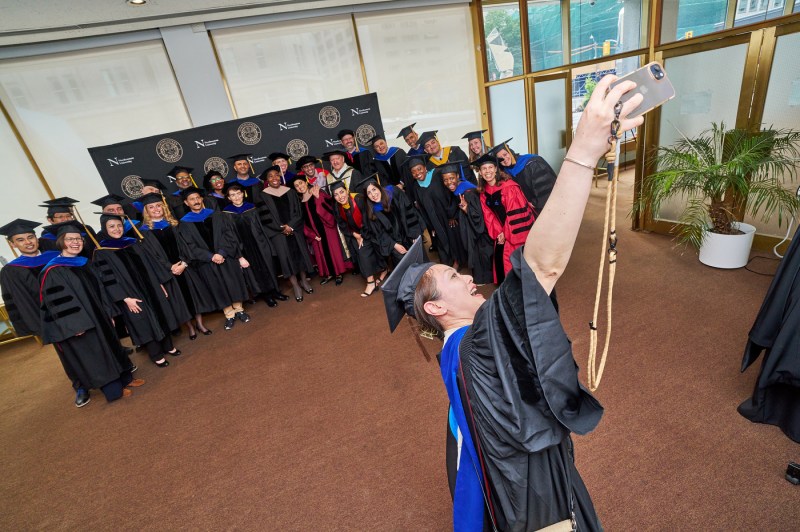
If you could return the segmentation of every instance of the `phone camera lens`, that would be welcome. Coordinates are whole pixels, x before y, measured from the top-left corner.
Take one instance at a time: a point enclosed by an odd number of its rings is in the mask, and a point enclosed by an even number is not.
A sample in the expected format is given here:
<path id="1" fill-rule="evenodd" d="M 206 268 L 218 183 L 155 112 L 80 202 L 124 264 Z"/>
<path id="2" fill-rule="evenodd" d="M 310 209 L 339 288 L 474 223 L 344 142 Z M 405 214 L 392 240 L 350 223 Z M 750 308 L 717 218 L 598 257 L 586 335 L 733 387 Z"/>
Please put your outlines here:
<path id="1" fill-rule="evenodd" d="M 650 67 L 650 69 L 653 75 L 656 80 L 660 80 L 664 78 L 665 75 L 662 69 L 659 65 L 655 64 Z"/>

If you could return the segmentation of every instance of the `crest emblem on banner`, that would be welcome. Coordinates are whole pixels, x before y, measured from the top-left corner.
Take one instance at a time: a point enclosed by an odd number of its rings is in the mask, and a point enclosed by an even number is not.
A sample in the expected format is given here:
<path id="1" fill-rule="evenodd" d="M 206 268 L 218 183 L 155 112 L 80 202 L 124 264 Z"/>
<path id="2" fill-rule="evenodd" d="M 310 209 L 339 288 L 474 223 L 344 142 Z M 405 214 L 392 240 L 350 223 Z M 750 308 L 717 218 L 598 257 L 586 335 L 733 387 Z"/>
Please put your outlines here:
<path id="1" fill-rule="evenodd" d="M 341 117 L 339 110 L 333 106 L 325 106 L 320 110 L 319 115 L 319 120 L 322 125 L 327 128 L 333 128 L 339 125 Z"/>
<path id="2" fill-rule="evenodd" d="M 262 138 L 262 133 L 260 127 L 256 124 L 252 122 L 244 122 L 237 128 L 237 136 L 242 143 L 246 145 L 254 145 L 260 142 Z"/>
<path id="3" fill-rule="evenodd" d="M 357 128 L 356 133 L 357 139 L 362 146 L 368 144 L 368 141 L 376 135 L 376 131 L 371 125 L 367 124 L 363 124 Z"/>
<path id="4" fill-rule="evenodd" d="M 205 161 L 204 166 L 205 174 L 213 170 L 219 172 L 223 178 L 227 177 L 229 171 L 229 167 L 226 161 L 219 157 L 211 157 Z"/>
<path id="5" fill-rule="evenodd" d="M 156 152 L 159 158 L 164 161 L 170 163 L 178 162 L 183 157 L 183 148 L 179 142 L 170 138 L 164 138 L 157 143 L 156 148 Z"/>
<path id="6" fill-rule="evenodd" d="M 142 193 L 143 184 L 140 176 L 136 175 L 129 175 L 121 180 L 120 186 L 125 195 L 133 199 L 140 197 Z"/>
<path id="7" fill-rule="evenodd" d="M 309 148 L 306 142 L 301 139 L 294 139 L 288 142 L 286 147 L 286 151 L 290 156 L 295 161 L 304 156 L 309 154 Z"/>

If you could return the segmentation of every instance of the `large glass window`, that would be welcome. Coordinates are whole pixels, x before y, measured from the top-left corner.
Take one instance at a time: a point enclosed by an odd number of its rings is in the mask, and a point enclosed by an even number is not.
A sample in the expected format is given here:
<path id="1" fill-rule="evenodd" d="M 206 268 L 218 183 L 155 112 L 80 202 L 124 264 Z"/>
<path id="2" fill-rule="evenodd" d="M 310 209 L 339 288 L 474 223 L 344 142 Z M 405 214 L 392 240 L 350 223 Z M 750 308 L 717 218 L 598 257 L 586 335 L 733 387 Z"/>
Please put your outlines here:
<path id="1" fill-rule="evenodd" d="M 390 141 L 397 146 L 407 148 L 401 139 L 393 139 L 402 127 L 416 122 L 416 131 L 439 130 L 440 139 L 446 144 L 466 143 L 459 139 L 467 132 L 481 129 L 478 87 L 472 29 L 469 8 L 465 6 L 450 6 L 409 12 L 405 10 L 372 14 L 356 15 L 356 21 L 370 90 L 378 93 L 383 123 Z"/>
<path id="2" fill-rule="evenodd" d="M 765 20 L 775 18 L 783 15 L 785 4 L 785 0 L 738 0 L 734 20 L 734 27 L 761 22 Z"/>
<path id="3" fill-rule="evenodd" d="M 491 137 L 494 143 L 499 143 L 513 137 L 512 146 L 519 152 L 528 153 L 528 140 L 524 80 L 518 80 L 495 85 L 489 87 L 489 96 L 491 112 Z"/>
<path id="4" fill-rule="evenodd" d="M 641 65 L 638 57 L 626 58 L 596 63 L 592 65 L 572 69 L 572 95 L 571 104 L 573 133 L 577 126 L 583 111 L 598 81 L 607 74 L 613 74 L 621 77 L 635 70 Z"/>
<path id="5" fill-rule="evenodd" d="M 538 71 L 560 66 L 564 64 L 562 30 L 561 3 L 557 0 L 528 0 L 528 19 L 531 65 L 532 71 Z"/>
<path id="6" fill-rule="evenodd" d="M 79 210 L 89 222 L 93 208 L 88 202 L 106 194 L 106 190 L 87 149 L 191 127 L 166 51 L 160 41 L 155 41 L 3 61 L 0 65 L 0 96 L 56 196 L 67 196 L 80 200 Z M 40 193 L 25 202 L 35 204 L 47 198 Z"/>
<path id="7" fill-rule="evenodd" d="M 661 41 L 664 43 L 696 37 L 724 29 L 726 20 L 728 0 L 665 0 L 663 4 Z"/>
<path id="8" fill-rule="evenodd" d="M 483 21 L 488 77 L 490 81 L 521 75 L 523 70 L 519 4 L 515 2 L 483 4 Z"/>
<path id="9" fill-rule="evenodd" d="M 349 16 L 337 16 L 328 18 L 266 24 L 212 31 L 212 35 L 237 113 L 240 117 L 254 115 L 336 99 L 364 94 L 364 87 L 352 23 Z"/>
<path id="10" fill-rule="evenodd" d="M 641 48 L 641 0 L 571 0 L 570 7 L 571 59 L 573 63 L 595 59 Z"/>

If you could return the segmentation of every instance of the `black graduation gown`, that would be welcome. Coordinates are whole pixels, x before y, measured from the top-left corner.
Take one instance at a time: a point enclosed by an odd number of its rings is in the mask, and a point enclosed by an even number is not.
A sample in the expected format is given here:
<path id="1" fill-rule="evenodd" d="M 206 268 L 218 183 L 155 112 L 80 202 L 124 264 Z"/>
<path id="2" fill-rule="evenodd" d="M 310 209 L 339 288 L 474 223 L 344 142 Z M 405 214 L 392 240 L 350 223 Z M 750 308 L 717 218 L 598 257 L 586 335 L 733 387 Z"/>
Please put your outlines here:
<path id="1" fill-rule="evenodd" d="M 157 237 L 158 231 L 147 231 L 142 233 L 143 237 L 139 244 L 142 258 L 145 263 L 151 286 L 158 287 L 157 285 L 163 286 L 167 293 L 167 297 L 161 297 L 164 292 L 157 291 L 153 302 L 156 306 L 160 316 L 163 316 L 165 326 L 167 331 L 174 331 L 192 318 L 193 314 L 187 304 L 178 279 L 183 277 L 173 275 L 171 269 L 172 264 Z"/>
<path id="2" fill-rule="evenodd" d="M 187 213 L 189 212 L 189 208 L 185 204 L 179 190 L 169 193 L 165 193 L 164 197 L 169 208 L 175 218 L 179 220 Z"/>
<path id="3" fill-rule="evenodd" d="M 459 255 L 459 247 L 462 246 L 458 232 L 458 227 L 450 228 L 448 214 L 452 209 L 453 193 L 443 185 L 440 172 L 434 172 L 428 187 L 422 187 L 418 181 L 413 181 L 414 194 L 426 216 L 427 228 L 435 232 L 440 263 L 451 266 Z"/>
<path id="4" fill-rule="evenodd" d="M 494 251 L 494 243 L 489 236 L 486 228 L 480 201 L 480 195 L 475 188 L 464 191 L 463 195 L 467 205 L 467 212 L 462 211 L 459 207 L 459 228 L 462 241 L 467 251 L 468 258 L 467 263 L 472 271 L 473 279 L 476 284 L 488 284 L 493 282 L 493 270 L 492 259 Z"/>
<path id="5" fill-rule="evenodd" d="M 161 316 L 153 302 L 157 295 L 152 286 L 147 286 L 149 282 L 143 261 L 131 244 L 128 248 L 118 249 L 100 248 L 96 250 L 92 264 L 93 271 L 100 280 L 108 300 L 112 302 L 114 307 L 112 315 L 121 317 L 131 338 L 135 345 L 145 345 L 150 342 L 162 340 L 169 332 L 162 329 L 160 323 L 166 320 Z M 142 312 L 134 313 L 130 311 L 123 300 L 129 297 L 141 300 L 138 304 Z"/>
<path id="6" fill-rule="evenodd" d="M 366 199 L 360 193 L 350 197 L 350 208 L 346 209 L 337 203 L 334 211 L 338 226 L 345 239 L 349 252 L 350 260 L 356 264 L 361 275 L 366 278 L 374 275 L 384 270 L 386 266 L 384 259 L 377 250 L 377 240 L 365 220 L 367 216 Z M 358 246 L 354 233 L 360 234 L 362 238 L 362 247 Z"/>
<path id="7" fill-rule="evenodd" d="M 390 185 L 407 184 L 411 178 L 410 173 L 406 165 L 403 164 L 407 158 L 405 151 L 399 148 L 389 148 L 389 150 L 386 155 L 375 154 L 374 159 L 375 168 L 380 177 L 380 181 L 383 186 Z"/>
<path id="8" fill-rule="evenodd" d="M 512 256 L 512 268 L 505 280 L 476 314 L 459 347 L 460 362 L 465 386 L 498 524 L 501 530 L 534 531 L 570 517 L 570 492 L 573 496 L 578 531 L 600 530 L 601 526 L 585 486 L 575 466 L 571 448 L 570 432 L 585 434 L 597 427 L 603 412 L 602 406 L 578 381 L 578 369 L 572 354 L 571 345 L 548 294 L 544 291 L 525 261 L 520 247 Z"/>
<path id="9" fill-rule="evenodd" d="M 279 197 L 274 196 L 265 190 L 260 193 L 264 209 L 264 214 L 261 218 L 266 233 L 269 237 L 273 248 L 278 258 L 283 275 L 287 278 L 302 271 L 307 272 L 313 271 L 313 266 L 304 237 L 303 218 L 300 204 L 296 193 L 290 189 Z M 293 229 L 293 233 L 289 236 L 282 234 L 281 225 L 288 225 Z"/>
<path id="10" fill-rule="evenodd" d="M 209 208 L 215 211 L 220 211 L 230 202 L 224 197 L 219 197 L 209 194 L 204 197 L 204 203 L 205 207 Z"/>
<path id="11" fill-rule="evenodd" d="M 554 186 L 557 176 L 548 163 L 540 156 L 532 154 L 519 156 L 518 164 L 511 168 L 504 168 L 520 186 L 525 196 L 534 208 L 537 217 L 542 211 Z"/>
<path id="12" fill-rule="evenodd" d="M 249 299 L 248 289 L 243 272 L 238 260 L 241 256 L 241 247 L 233 223 L 225 213 L 213 212 L 202 221 L 188 221 L 185 216 L 178 225 L 178 244 L 182 255 L 188 258 L 189 266 L 184 272 L 198 313 L 212 312 L 242 301 Z M 222 264 L 216 264 L 211 261 L 212 256 L 218 253 L 226 259 Z"/>
<path id="13" fill-rule="evenodd" d="M 766 295 L 749 335 L 741 367 L 742 373 L 765 351 L 761 369 L 752 397 L 742 403 L 738 408 L 739 413 L 751 421 L 776 425 L 793 441 L 800 443 L 800 230 L 798 230 L 784 256 Z"/>
<path id="14" fill-rule="evenodd" d="M 0 268 L 0 288 L 7 313 L 18 336 L 36 335 L 41 337 L 41 322 L 39 298 L 39 285 L 38 278 L 39 274 L 49 260 L 58 254 L 53 252 L 46 252 L 34 258 L 21 257 Z"/>
<path id="15" fill-rule="evenodd" d="M 228 205 L 221 211 L 232 219 L 241 244 L 243 255 L 251 266 L 244 270 L 246 279 L 251 288 L 251 293 L 270 295 L 278 290 L 277 279 L 273 268 L 275 253 L 270 239 L 262 225 L 257 209 L 251 204 L 243 204 L 249 208 L 240 212 L 234 205 Z"/>
<path id="16" fill-rule="evenodd" d="M 54 344 L 69 378 L 78 380 L 86 388 L 99 388 L 120 378 L 122 373 L 131 370 L 133 366 L 120 343 L 106 310 L 109 305 L 104 299 L 99 283 L 87 264 L 79 267 L 67 266 L 52 266 L 43 270 L 39 277 L 42 297 L 42 341 L 46 344 Z"/>
<path id="17" fill-rule="evenodd" d="M 155 246 L 156 242 L 166 256 L 167 262 L 166 266 L 171 270 L 171 266 L 181 261 L 189 263 L 189 257 L 183 255 L 178 245 L 177 227 L 168 225 L 160 229 L 157 228 L 149 229 L 143 223 L 140 229 L 145 238 L 145 241 L 150 248 L 151 245 L 156 255 L 158 252 Z M 191 316 L 197 315 L 196 306 L 192 293 L 189 288 L 188 277 L 185 272 L 175 278 L 188 310 Z M 155 243 L 152 239 L 148 239 L 148 234 L 155 237 Z"/>
<path id="18" fill-rule="evenodd" d="M 360 147 L 358 152 L 351 153 L 347 152 L 347 164 L 351 166 L 361 173 L 362 175 L 369 176 L 377 172 L 372 152 Z"/>
<path id="19" fill-rule="evenodd" d="M 471 182 L 473 184 L 477 185 L 477 180 L 470 164 L 468 156 L 457 146 L 450 146 L 449 149 L 448 157 L 440 161 L 432 158 L 428 158 L 428 169 L 434 168 L 453 162 L 458 162 L 461 170 L 461 179 Z"/>
<path id="20" fill-rule="evenodd" d="M 391 187 L 386 190 L 391 195 L 390 212 L 380 211 L 374 212 L 375 220 L 367 216 L 365 221 L 369 229 L 369 234 L 373 235 L 377 251 L 384 257 L 392 256 L 397 263 L 403 256 L 394 250 L 394 244 L 399 243 L 408 249 L 416 238 L 421 235 L 421 230 L 415 210 L 402 190 L 395 187 Z"/>

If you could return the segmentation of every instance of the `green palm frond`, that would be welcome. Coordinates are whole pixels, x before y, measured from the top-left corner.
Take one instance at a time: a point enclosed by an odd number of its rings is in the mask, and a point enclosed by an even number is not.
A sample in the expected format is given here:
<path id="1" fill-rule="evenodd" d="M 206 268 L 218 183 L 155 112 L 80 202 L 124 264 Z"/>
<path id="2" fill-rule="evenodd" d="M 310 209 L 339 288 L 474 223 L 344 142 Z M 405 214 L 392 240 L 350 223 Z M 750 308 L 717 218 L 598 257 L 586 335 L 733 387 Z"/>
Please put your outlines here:
<path id="1" fill-rule="evenodd" d="M 698 246 L 702 243 L 709 226 L 728 232 L 736 219 L 734 215 L 737 199 L 746 199 L 746 212 L 765 221 L 777 214 L 780 223 L 788 216 L 793 216 L 800 211 L 800 202 L 793 192 L 786 189 L 786 184 L 794 180 L 800 163 L 800 131 L 767 129 L 755 133 L 741 129 L 726 129 L 724 123 L 712 123 L 710 128 L 691 138 L 683 134 L 672 146 L 659 147 L 655 155 L 656 172 L 644 178 L 639 196 L 634 203 L 632 212 L 641 214 L 649 209 L 656 217 L 666 201 L 674 197 L 686 198 L 687 205 L 679 217 L 678 241 Z"/>

